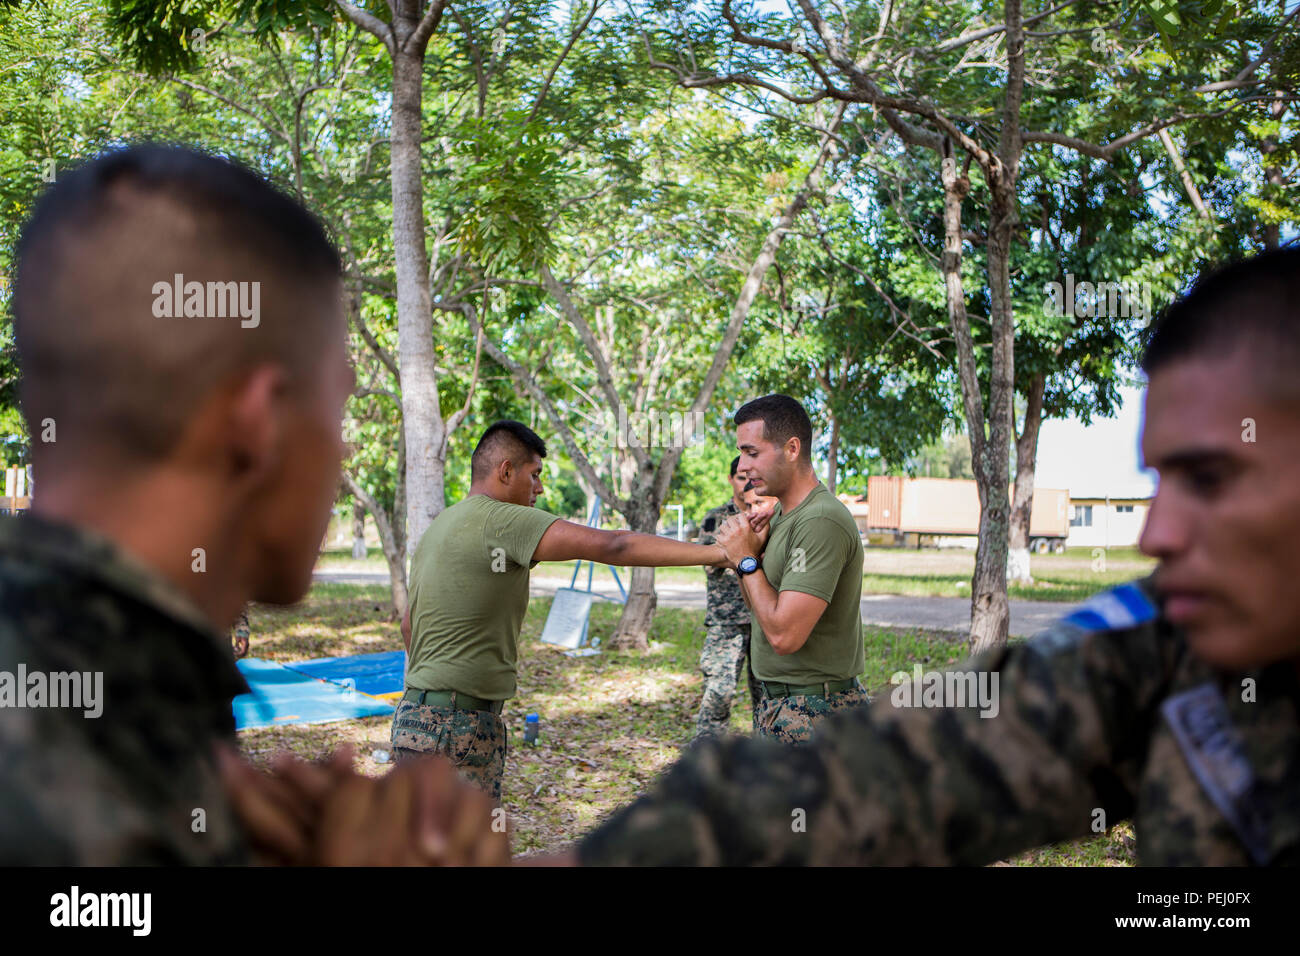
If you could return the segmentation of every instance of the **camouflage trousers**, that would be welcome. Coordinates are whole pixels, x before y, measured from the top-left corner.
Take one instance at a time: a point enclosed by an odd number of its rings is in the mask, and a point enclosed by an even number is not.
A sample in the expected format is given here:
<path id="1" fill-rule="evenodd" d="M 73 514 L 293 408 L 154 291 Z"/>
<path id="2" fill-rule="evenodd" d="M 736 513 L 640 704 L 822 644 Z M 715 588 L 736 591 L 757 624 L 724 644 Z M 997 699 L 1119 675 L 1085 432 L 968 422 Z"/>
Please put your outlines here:
<path id="1" fill-rule="evenodd" d="M 746 677 L 755 707 L 755 728 L 757 728 L 757 703 L 761 694 L 761 688 L 747 664 L 750 633 L 748 624 L 740 625 L 713 625 L 708 627 L 699 667 L 705 676 L 703 697 L 697 717 L 696 739 L 707 736 L 720 736 L 727 733 L 732 704 L 737 684 L 743 673 Z"/>
<path id="2" fill-rule="evenodd" d="M 860 686 L 828 695 L 803 695 L 783 697 L 764 696 L 756 708 L 755 721 L 758 735 L 775 739 L 784 743 L 801 744 L 809 741 L 818 723 L 834 712 L 868 703 L 870 698 Z"/>
<path id="3" fill-rule="evenodd" d="M 507 751 L 507 730 L 501 717 L 489 711 L 459 710 L 419 704 L 403 699 L 394 714 L 391 736 L 394 760 L 400 761 L 429 753 L 444 755 L 457 767 L 461 777 L 499 801 Z"/>

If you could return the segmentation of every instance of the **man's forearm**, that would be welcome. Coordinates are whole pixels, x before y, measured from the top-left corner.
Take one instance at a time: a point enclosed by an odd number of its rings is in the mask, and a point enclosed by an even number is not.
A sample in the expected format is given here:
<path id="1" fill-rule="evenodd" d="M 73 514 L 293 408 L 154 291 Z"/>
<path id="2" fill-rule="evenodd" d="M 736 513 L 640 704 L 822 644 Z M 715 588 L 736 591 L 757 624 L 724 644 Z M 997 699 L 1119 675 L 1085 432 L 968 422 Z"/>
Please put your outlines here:
<path id="1" fill-rule="evenodd" d="M 773 587 L 760 566 L 758 570 L 741 578 L 741 589 L 742 595 L 765 636 L 780 631 L 776 618 L 779 594 Z"/>
<path id="2" fill-rule="evenodd" d="M 725 560 L 725 555 L 720 545 L 702 545 L 678 541 L 644 533 L 625 532 L 610 540 L 608 563 L 612 565 L 654 567 L 704 565 L 715 565 Z"/>

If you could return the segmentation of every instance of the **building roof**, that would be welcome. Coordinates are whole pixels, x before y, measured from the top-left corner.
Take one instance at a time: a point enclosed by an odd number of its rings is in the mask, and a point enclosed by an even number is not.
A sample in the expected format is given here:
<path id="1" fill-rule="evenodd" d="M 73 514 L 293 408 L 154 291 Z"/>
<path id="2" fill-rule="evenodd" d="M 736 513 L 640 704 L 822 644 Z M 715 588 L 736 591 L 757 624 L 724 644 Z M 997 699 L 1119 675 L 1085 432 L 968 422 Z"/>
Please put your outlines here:
<path id="1" fill-rule="evenodd" d="M 1108 498 L 1113 502 L 1118 501 L 1135 501 L 1144 502 L 1153 499 L 1153 491 L 1137 486 L 1133 486 L 1105 489 L 1091 488 L 1085 487 L 1078 490 L 1071 488 L 1069 493 L 1071 501 L 1084 500 L 1104 500 Z"/>

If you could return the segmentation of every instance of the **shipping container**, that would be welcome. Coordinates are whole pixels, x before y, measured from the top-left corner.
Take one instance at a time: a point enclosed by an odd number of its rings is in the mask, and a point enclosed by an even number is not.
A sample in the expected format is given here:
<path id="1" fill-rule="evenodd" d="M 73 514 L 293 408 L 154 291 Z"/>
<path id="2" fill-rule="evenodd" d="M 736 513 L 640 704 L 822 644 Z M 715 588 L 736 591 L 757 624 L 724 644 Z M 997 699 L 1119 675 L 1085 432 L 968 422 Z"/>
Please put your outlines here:
<path id="1" fill-rule="evenodd" d="M 868 533 L 893 532 L 898 540 L 909 534 L 930 536 L 955 536 L 978 535 L 980 510 L 977 486 L 973 480 L 873 476 L 868 479 L 866 528 L 861 529 Z M 1035 488 L 1031 513 L 1030 548 L 1036 552 L 1063 551 L 1069 528 L 1069 492 L 1062 489 Z"/>

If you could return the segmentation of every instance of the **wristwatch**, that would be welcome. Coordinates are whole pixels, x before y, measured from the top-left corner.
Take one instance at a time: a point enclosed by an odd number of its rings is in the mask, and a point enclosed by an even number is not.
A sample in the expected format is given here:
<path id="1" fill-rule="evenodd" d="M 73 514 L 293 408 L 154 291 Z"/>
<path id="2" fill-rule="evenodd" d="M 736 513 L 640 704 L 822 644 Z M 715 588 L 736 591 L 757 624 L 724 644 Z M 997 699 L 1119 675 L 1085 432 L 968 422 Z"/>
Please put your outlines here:
<path id="1" fill-rule="evenodd" d="M 737 574 L 743 576 L 753 573 L 761 567 L 760 563 L 754 556 L 745 556 L 737 563 Z"/>

